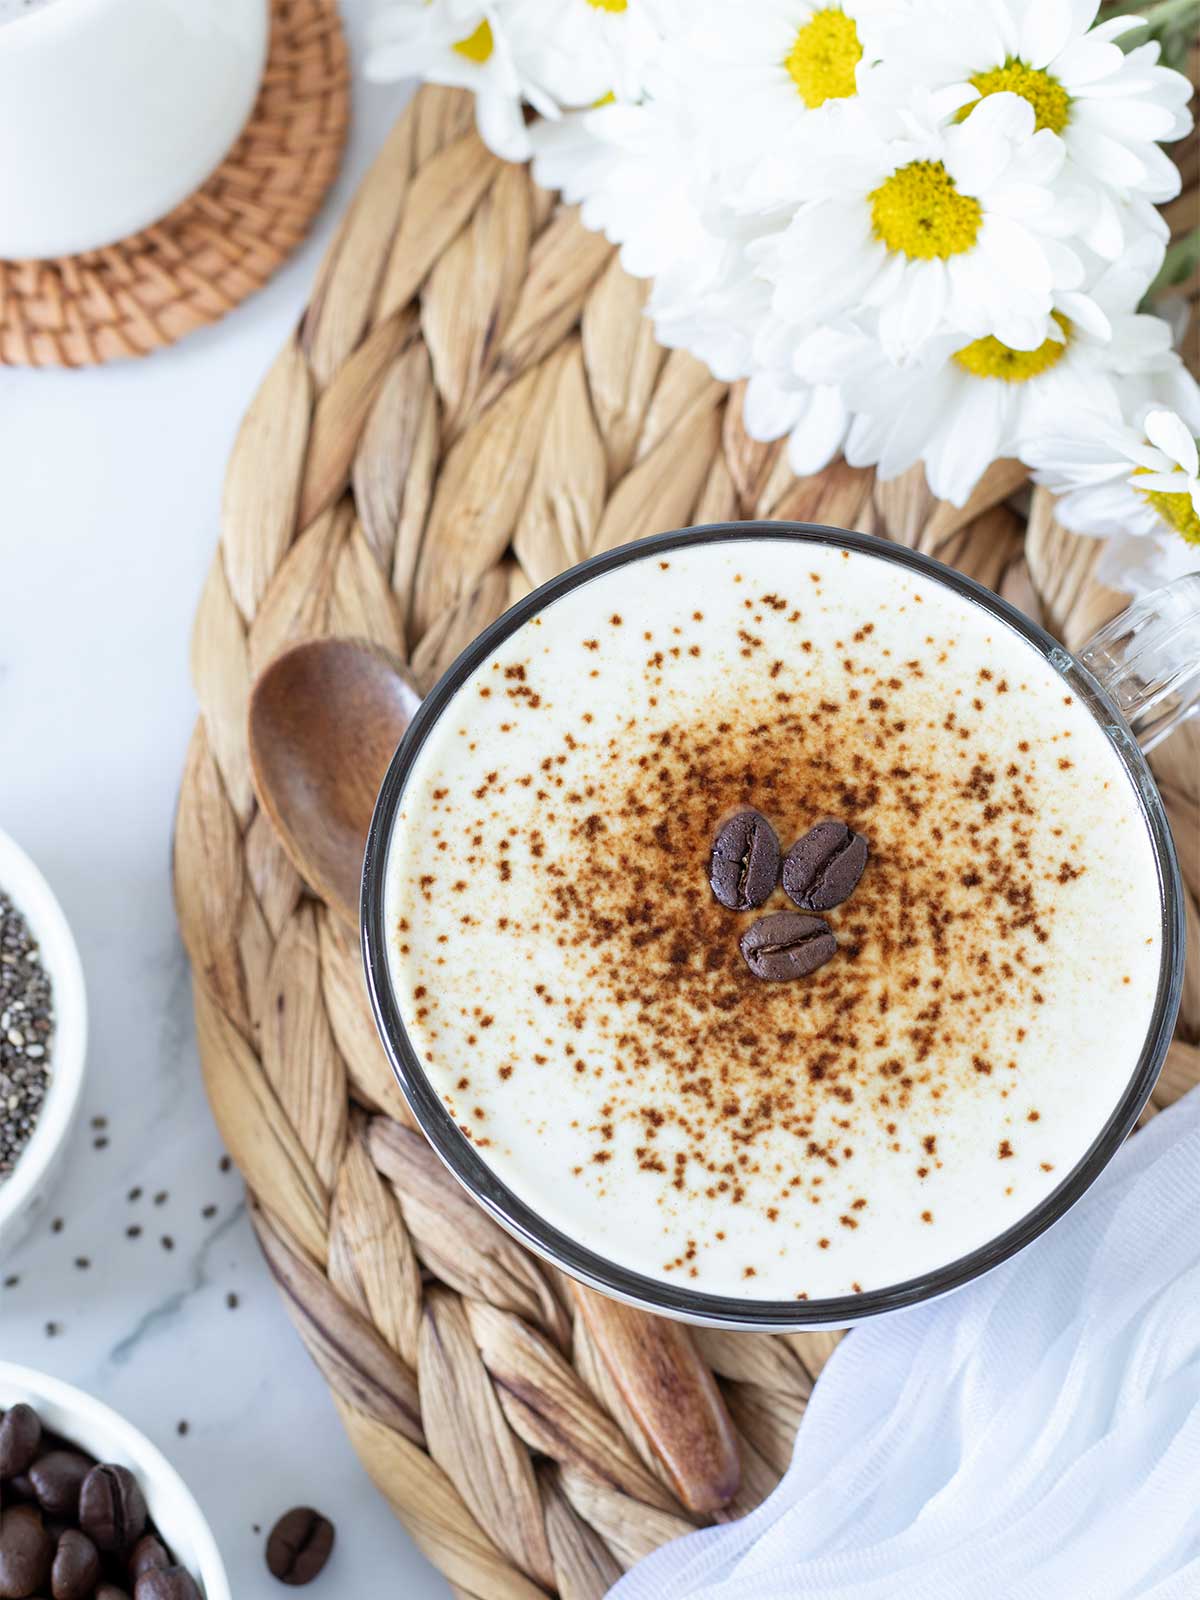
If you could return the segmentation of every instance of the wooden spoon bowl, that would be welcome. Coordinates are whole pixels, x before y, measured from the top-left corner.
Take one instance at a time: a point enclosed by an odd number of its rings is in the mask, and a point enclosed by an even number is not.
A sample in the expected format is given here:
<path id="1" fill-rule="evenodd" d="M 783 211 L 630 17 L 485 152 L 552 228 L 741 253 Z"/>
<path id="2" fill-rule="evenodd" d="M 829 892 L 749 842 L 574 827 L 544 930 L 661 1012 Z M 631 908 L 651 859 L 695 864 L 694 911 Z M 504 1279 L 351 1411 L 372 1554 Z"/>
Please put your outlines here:
<path id="1" fill-rule="evenodd" d="M 249 704 L 249 747 L 255 791 L 293 864 L 310 885 L 350 927 L 358 928 L 361 870 L 376 796 L 392 756 L 421 700 L 402 666 L 381 649 L 364 641 L 327 638 L 302 643 L 276 658 L 256 681 Z"/>

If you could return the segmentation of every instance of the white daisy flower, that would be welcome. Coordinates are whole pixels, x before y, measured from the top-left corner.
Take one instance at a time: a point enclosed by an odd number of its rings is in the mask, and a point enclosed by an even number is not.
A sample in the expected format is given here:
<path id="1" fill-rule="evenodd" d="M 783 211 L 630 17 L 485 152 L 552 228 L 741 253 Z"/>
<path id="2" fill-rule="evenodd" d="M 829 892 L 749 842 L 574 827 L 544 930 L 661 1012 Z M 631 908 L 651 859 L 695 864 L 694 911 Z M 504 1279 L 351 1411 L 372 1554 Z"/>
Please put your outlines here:
<path id="1" fill-rule="evenodd" d="M 644 92 L 646 77 L 661 49 L 664 28 L 673 16 L 663 0 L 502 0 L 505 28 L 521 72 L 561 109 L 588 107 L 607 100 L 638 101 Z"/>
<path id="2" fill-rule="evenodd" d="M 1057 513 L 1064 526 L 1082 534 L 1120 539 L 1124 547 L 1118 559 L 1128 558 L 1128 541 L 1150 539 L 1159 547 L 1155 568 L 1161 572 L 1168 565 L 1173 572 L 1200 570 L 1200 461 L 1196 436 L 1200 423 L 1200 399 L 1193 384 L 1186 410 L 1148 409 L 1139 426 L 1131 427 L 1097 415 L 1083 415 L 1071 432 L 1042 433 L 1024 441 L 1021 455 L 1035 470 L 1035 478 L 1058 495 Z"/>
<path id="3" fill-rule="evenodd" d="M 807 136 L 812 149 L 795 174 L 798 209 L 780 235 L 748 248 L 773 290 L 773 314 L 800 333 L 862 309 L 877 311 L 879 340 L 892 357 L 908 355 L 938 333 L 959 330 L 977 338 L 991 333 L 1015 350 L 1034 350 L 1053 335 L 1054 294 L 1078 290 L 1084 277 L 1081 259 L 1063 238 L 1078 229 L 1079 205 L 1057 185 L 1066 152 L 1060 139 L 1048 130 L 1036 131 L 1033 107 L 1017 94 L 999 93 L 983 99 L 963 123 L 944 125 L 957 97 L 918 95 L 908 111 L 861 96 L 856 113 Z"/>
<path id="4" fill-rule="evenodd" d="M 1138 313 L 1137 307 L 1163 256 L 1159 242 L 1145 239 L 1129 258 L 1104 270 L 1086 297 L 1062 297 L 1056 304 L 1053 333 L 1035 350 L 1015 350 L 991 335 L 964 343 L 955 335 L 932 340 L 916 361 L 896 367 L 885 360 L 851 362 L 841 353 L 842 394 L 855 415 L 846 443 L 846 457 L 854 465 L 877 464 L 881 478 L 890 478 L 922 459 L 930 487 L 938 497 L 962 505 L 991 461 L 1021 452 L 1023 443 L 1044 428 L 1061 431 L 1062 418 L 1097 413 L 1116 426 L 1124 415 L 1137 414 L 1163 394 L 1200 405 L 1200 393 L 1172 346 L 1170 328 L 1159 318 Z"/>
<path id="5" fill-rule="evenodd" d="M 1192 124 L 1187 105 L 1192 90 L 1185 76 L 1159 64 L 1159 44 L 1151 42 L 1124 53 L 1115 40 L 1140 22 L 1137 16 L 1118 17 L 1092 27 L 1100 0 L 921 0 L 920 23 L 887 27 L 883 50 L 890 67 L 906 85 L 961 89 L 973 101 L 1005 91 L 1022 96 L 1034 110 L 1037 128 L 1059 135 L 1067 146 L 1067 175 L 1081 177 L 1101 192 L 1088 235 L 1094 247 L 1113 258 L 1123 247 L 1113 193 L 1138 194 L 1158 203 L 1180 192 L 1180 172 L 1158 143 L 1183 137 Z"/>
<path id="6" fill-rule="evenodd" d="M 556 108 L 538 95 L 536 85 L 522 80 L 495 5 L 469 0 L 388 0 L 374 12 L 369 23 L 365 75 L 375 82 L 418 76 L 430 82 L 469 89 L 476 94 L 476 118 L 481 138 L 502 158 L 514 161 L 528 159 L 530 148 L 523 107 L 525 98 L 548 114 Z"/>
<path id="7" fill-rule="evenodd" d="M 739 210 L 753 209 L 790 196 L 789 182 L 796 138 L 811 112 L 831 113 L 858 95 L 860 72 L 878 58 L 882 22 L 904 7 L 906 0 L 759 0 L 753 5 L 731 6 L 727 0 L 694 0 L 687 12 L 690 23 L 671 43 L 666 61 L 706 112 L 698 132 L 698 149 Z"/>
<path id="8" fill-rule="evenodd" d="M 1142 594 L 1189 572 L 1200 572 L 1200 477 L 1196 435 L 1200 427 L 1200 406 L 1192 395 L 1186 411 L 1149 409 L 1139 427 L 1114 425 L 1104 418 L 1080 418 L 1073 434 L 1044 435 L 1027 443 L 1021 454 L 1036 469 L 1034 477 L 1058 495 L 1056 510 L 1059 520 L 1076 532 L 1106 539 L 1105 549 L 1096 571 L 1101 581 L 1123 590 Z"/>

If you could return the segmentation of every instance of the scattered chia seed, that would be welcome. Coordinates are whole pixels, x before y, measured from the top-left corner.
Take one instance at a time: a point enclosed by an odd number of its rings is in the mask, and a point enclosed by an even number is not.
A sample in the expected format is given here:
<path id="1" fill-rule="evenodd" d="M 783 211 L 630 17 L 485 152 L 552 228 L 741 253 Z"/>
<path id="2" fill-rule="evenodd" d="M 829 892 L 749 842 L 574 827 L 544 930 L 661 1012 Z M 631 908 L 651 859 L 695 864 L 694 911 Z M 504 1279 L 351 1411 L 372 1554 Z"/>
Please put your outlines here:
<path id="1" fill-rule="evenodd" d="M 48 1321 L 45 1325 L 45 1333 L 48 1338 L 55 1338 L 62 1330 L 61 1324 L 54 1321 Z"/>
<path id="2" fill-rule="evenodd" d="M 202 1217 L 206 1220 L 210 1220 L 216 1216 L 218 1209 L 216 1205 L 210 1204 L 204 1207 L 202 1211 Z"/>
<path id="3" fill-rule="evenodd" d="M 91 1263 L 90 1258 L 83 1256 L 75 1258 L 74 1266 L 79 1270 L 86 1270 L 90 1269 Z"/>
<path id="4" fill-rule="evenodd" d="M 91 1126 L 94 1130 L 101 1131 L 107 1128 L 108 1124 L 108 1120 L 106 1116 L 98 1115 L 91 1118 Z"/>
<path id="5" fill-rule="evenodd" d="M 219 1170 L 223 1173 L 228 1173 L 232 1168 L 232 1159 L 227 1154 L 221 1158 L 219 1165 Z"/>
<path id="6" fill-rule="evenodd" d="M 185 1420 L 180 1420 L 177 1424 L 177 1434 L 182 1437 L 187 1435 L 189 1431 L 189 1423 Z"/>
<path id="7" fill-rule="evenodd" d="M 6 1289 L 12 1289 L 18 1287 L 20 1280 L 18 1274 L 10 1274 L 4 1278 L 3 1287 Z"/>
<path id="8" fill-rule="evenodd" d="M 174 1248 L 174 1241 L 172 1237 L 164 1235 L 161 1240 L 162 1248 L 166 1251 L 172 1251 Z"/>
<path id="9" fill-rule="evenodd" d="M 93 1140 L 93 1147 L 98 1150 L 102 1150 L 108 1147 L 109 1141 L 106 1136 L 99 1136 Z"/>
<path id="10" fill-rule="evenodd" d="M 140 1225 L 133 1224 L 126 1228 L 126 1236 L 131 1239 L 136 1239 L 140 1237 L 143 1231 Z"/>
<path id="11" fill-rule="evenodd" d="M 64 1227 L 64 1220 L 60 1217 L 55 1217 L 51 1223 L 51 1233 L 58 1234 L 62 1232 Z"/>
<path id="12" fill-rule="evenodd" d="M 141 1187 L 134 1187 L 129 1192 L 126 1199 L 131 1203 L 138 1201 L 142 1197 L 143 1191 Z"/>
<path id="13" fill-rule="evenodd" d="M 236 1293 L 231 1292 L 226 1295 L 226 1304 L 229 1310 L 236 1310 L 239 1304 L 239 1300 Z"/>
<path id="14" fill-rule="evenodd" d="M 52 993 L 49 977 L 41 964 L 40 950 L 25 920 L 6 895 L 0 892 L 0 1185 L 11 1172 L 29 1140 L 49 1087 L 51 1070 L 47 1054 L 53 1033 Z"/>
<path id="15" fill-rule="evenodd" d="M 153 1202 L 155 1206 L 161 1206 L 168 1200 L 169 1196 L 167 1191 L 159 1191 L 153 1198 Z"/>

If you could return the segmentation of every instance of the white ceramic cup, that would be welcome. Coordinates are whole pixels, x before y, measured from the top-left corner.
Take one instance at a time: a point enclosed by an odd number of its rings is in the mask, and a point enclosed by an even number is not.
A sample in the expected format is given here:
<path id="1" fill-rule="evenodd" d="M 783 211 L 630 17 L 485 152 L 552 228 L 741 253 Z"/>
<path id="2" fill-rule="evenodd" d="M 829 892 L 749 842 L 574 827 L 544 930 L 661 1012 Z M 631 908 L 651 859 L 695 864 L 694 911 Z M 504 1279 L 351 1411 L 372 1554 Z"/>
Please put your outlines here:
<path id="1" fill-rule="evenodd" d="M 68 1142 L 78 1117 L 84 1074 L 87 1029 L 85 988 L 80 960 L 66 918 L 44 877 L 26 854 L 0 830 L 0 886 L 24 918 L 40 948 L 41 961 L 50 978 L 55 1025 L 50 1047 L 50 1084 L 31 1137 L 8 1177 L 0 1180 L 0 1259 L 16 1247 L 47 1199 L 61 1172 Z"/>
<path id="2" fill-rule="evenodd" d="M 252 110 L 265 64 L 268 34 L 268 0 L 50 0 L 0 26 L 0 259 L 26 259 L 72 254 L 107 245 L 160 219 L 204 182 L 231 148 Z"/>
<path id="3" fill-rule="evenodd" d="M 231 1600 L 231 1590 L 215 1539 L 196 1501 L 174 1468 L 154 1445 L 114 1411 L 82 1391 L 31 1369 L 0 1362 L 0 1411 L 22 1402 L 35 1408 L 47 1427 L 103 1462 L 124 1466 L 134 1473 L 145 1496 L 152 1519 L 175 1558 L 200 1584 L 205 1600 Z"/>

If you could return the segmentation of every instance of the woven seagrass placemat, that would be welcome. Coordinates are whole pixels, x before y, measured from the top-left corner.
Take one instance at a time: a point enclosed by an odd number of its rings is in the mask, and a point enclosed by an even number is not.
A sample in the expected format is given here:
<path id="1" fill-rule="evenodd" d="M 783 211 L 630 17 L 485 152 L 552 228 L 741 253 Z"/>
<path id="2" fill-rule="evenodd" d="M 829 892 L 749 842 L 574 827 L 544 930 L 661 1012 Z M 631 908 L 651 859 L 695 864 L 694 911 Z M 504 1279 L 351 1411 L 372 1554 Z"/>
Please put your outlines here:
<path id="1" fill-rule="evenodd" d="M 157 224 L 101 250 L 55 260 L 0 262 L 0 365 L 43 367 L 83 366 L 149 353 L 222 316 L 263 285 L 295 249 L 307 231 L 337 171 L 347 133 L 350 103 L 348 52 L 335 0 L 273 0 L 268 58 L 256 106 L 236 145 L 204 186 Z"/>
<path id="2" fill-rule="evenodd" d="M 192 963 L 200 1055 L 215 1116 L 246 1181 L 261 1245 L 298 1330 L 326 1378 L 356 1449 L 400 1519 L 461 1595 L 481 1600 L 597 1600 L 628 1564 L 693 1525 L 554 1272 L 522 1250 L 466 1198 L 416 1132 L 373 1030 L 355 940 L 297 878 L 254 801 L 244 728 L 251 680 L 284 647 L 318 634 L 370 638 L 405 659 L 424 687 L 512 600 L 585 555 L 654 531 L 700 522 L 758 517 L 803 519 L 868 530 L 933 553 L 1001 591 L 1070 642 L 1079 640 L 1121 604 L 1091 579 L 1096 547 L 1057 526 L 1051 501 L 1011 462 L 993 468 L 963 511 L 931 500 L 919 471 L 887 485 L 840 463 L 805 481 L 792 477 L 780 447 L 753 443 L 742 430 L 740 400 L 687 355 L 660 350 L 642 313 L 646 287 L 625 276 L 606 242 L 478 142 L 467 97 L 427 87 L 400 120 L 330 247 L 302 324 L 277 358 L 245 420 L 227 474 L 220 543 L 196 617 L 192 664 L 201 710 L 184 771 L 175 845 L 177 912 Z M 784 1471 L 811 1386 L 839 1336 L 696 1333 L 696 1347 L 715 1372 L 742 1445 L 742 1489 L 724 1515 L 736 1516 L 763 1498 Z M 1162 1106 L 1200 1078 L 1200 742 L 1195 723 L 1154 757 L 1184 859 L 1191 937 L 1180 1031 L 1155 1097 Z"/>

